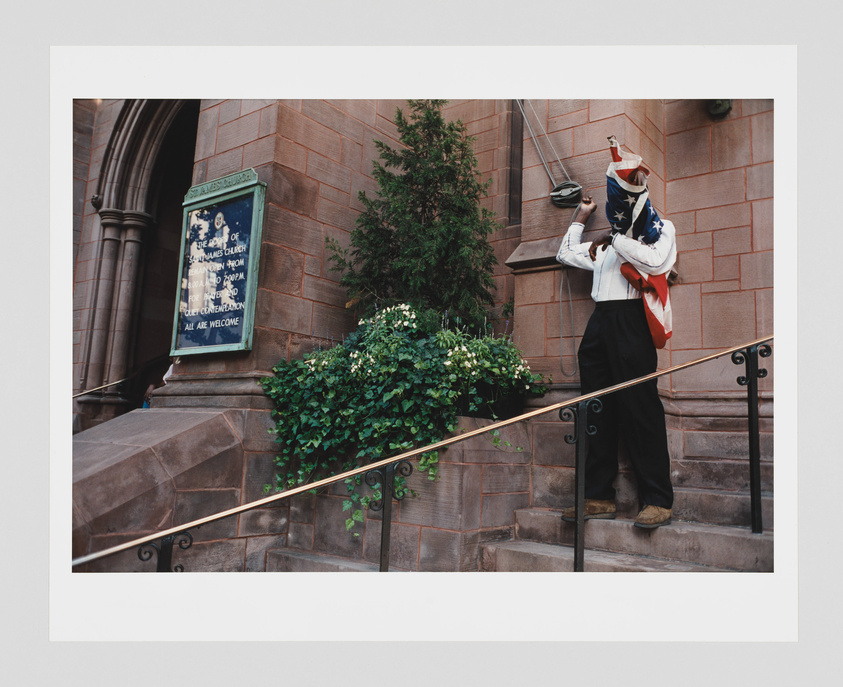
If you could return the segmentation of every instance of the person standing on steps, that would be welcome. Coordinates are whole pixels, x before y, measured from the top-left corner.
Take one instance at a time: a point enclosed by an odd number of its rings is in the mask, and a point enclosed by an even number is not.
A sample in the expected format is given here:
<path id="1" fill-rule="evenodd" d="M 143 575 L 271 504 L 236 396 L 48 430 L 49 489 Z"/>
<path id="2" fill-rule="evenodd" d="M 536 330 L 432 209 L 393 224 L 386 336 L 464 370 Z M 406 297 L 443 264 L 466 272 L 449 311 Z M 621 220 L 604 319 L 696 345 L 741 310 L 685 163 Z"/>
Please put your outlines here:
<path id="1" fill-rule="evenodd" d="M 581 242 L 584 226 L 597 206 L 590 196 L 584 198 L 564 236 L 556 258 L 561 263 L 593 272 L 592 299 L 597 303 L 585 330 L 578 353 L 583 395 L 655 372 L 657 365 L 657 347 L 663 347 L 671 333 L 670 310 L 666 278 L 676 260 L 675 229 L 671 221 L 660 219 L 648 199 L 647 172 L 638 156 L 622 151 L 613 136 L 609 138 L 612 161 L 607 172 L 607 215 L 611 228 L 588 242 Z M 596 434 L 590 437 L 585 470 L 585 519 L 616 517 L 614 480 L 618 471 L 618 436 L 623 438 L 637 480 L 640 511 L 634 525 L 651 529 L 671 522 L 673 499 L 664 410 L 655 379 L 601 397 L 602 411 L 589 415 L 589 423 L 597 428 Z M 575 508 L 566 508 L 561 515 L 565 521 L 575 521 Z"/>

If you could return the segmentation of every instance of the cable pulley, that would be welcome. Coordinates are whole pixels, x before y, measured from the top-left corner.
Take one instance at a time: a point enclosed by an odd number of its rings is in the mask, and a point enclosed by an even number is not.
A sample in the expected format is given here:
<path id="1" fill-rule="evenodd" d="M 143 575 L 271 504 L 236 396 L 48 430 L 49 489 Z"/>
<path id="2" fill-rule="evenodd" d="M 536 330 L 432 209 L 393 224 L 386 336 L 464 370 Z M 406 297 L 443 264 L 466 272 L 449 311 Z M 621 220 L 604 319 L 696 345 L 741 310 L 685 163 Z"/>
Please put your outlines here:
<path id="1" fill-rule="evenodd" d="M 553 175 L 549 164 L 543 152 L 523 105 L 523 101 L 516 100 L 539 156 L 552 185 L 550 196 L 551 202 L 558 208 L 570 208 L 577 207 L 582 199 L 582 188 L 580 184 L 571 180 L 538 116 L 529 100 L 527 101 L 539 126 L 567 180 L 558 184 Z"/>

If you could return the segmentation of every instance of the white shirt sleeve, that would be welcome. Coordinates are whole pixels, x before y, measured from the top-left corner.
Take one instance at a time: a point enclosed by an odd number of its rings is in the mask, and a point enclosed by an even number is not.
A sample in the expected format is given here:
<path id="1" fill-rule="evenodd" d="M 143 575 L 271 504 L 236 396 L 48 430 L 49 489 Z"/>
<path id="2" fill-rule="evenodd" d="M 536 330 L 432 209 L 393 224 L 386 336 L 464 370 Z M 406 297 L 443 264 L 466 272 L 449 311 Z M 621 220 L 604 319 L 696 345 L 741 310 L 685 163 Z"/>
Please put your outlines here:
<path id="1" fill-rule="evenodd" d="M 594 271 L 594 263 L 589 256 L 587 252 L 592 242 L 581 243 L 581 237 L 584 227 L 582 223 L 575 222 L 570 225 L 564 237 L 557 253 L 556 260 L 560 263 L 579 268 Z"/>
<path id="2" fill-rule="evenodd" d="M 675 229 L 673 223 L 668 220 L 662 220 L 663 224 L 661 235 L 658 240 L 651 244 L 646 244 L 632 238 L 619 234 L 615 235 L 612 240 L 612 246 L 622 258 L 630 263 L 641 272 L 654 275 L 667 273 L 673 266 L 676 260 Z"/>

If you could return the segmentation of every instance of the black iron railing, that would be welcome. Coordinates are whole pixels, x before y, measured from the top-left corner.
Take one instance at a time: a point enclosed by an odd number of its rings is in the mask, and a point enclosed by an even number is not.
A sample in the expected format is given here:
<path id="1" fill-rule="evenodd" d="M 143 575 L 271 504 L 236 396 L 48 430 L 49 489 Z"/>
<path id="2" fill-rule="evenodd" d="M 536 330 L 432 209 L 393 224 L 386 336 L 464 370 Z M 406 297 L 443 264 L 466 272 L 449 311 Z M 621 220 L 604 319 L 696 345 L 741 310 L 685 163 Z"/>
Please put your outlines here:
<path id="1" fill-rule="evenodd" d="M 734 364 L 745 364 L 747 373 L 737 378 L 737 384 L 747 387 L 751 520 L 753 533 L 762 533 L 759 423 L 758 416 L 758 379 L 766 376 L 766 370 L 759 367 L 758 358 L 771 356 L 772 351 L 768 344 L 774 337 L 768 336 L 575 398 L 541 408 L 504 420 L 422 447 L 351 470 L 335 476 L 304 485 L 249 503 L 74 559 L 71 566 L 75 567 L 137 547 L 140 560 L 150 560 L 154 549 L 158 554 L 157 572 L 181 571 L 181 565 L 171 569 L 173 544 L 177 542 L 181 549 L 188 549 L 193 541 L 189 531 L 208 523 L 244 512 L 360 475 L 371 485 L 381 484 L 382 498 L 369 507 L 384 510 L 381 537 L 380 571 L 388 572 L 392 500 L 402 498 L 403 494 L 393 494 L 394 473 L 408 476 L 412 470 L 410 459 L 431 451 L 436 451 L 469 438 L 558 410 L 561 420 L 574 422 L 574 433 L 565 437 L 567 443 L 576 445 L 575 479 L 575 508 L 574 571 L 581 572 L 584 568 L 584 504 L 585 464 L 588 438 L 597 432 L 588 421 L 589 413 L 599 413 L 603 407 L 599 397 L 731 354 Z"/>

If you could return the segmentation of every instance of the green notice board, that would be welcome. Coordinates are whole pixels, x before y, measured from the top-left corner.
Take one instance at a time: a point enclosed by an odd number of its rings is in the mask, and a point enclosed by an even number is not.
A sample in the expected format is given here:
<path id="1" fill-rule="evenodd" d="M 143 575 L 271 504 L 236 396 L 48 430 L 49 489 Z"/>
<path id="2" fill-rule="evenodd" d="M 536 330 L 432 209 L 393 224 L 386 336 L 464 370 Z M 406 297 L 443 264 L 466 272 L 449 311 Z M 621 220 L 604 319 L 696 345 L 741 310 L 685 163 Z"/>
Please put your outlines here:
<path id="1" fill-rule="evenodd" d="M 252 168 L 192 187 L 188 192 L 183 203 L 183 227 L 181 243 L 181 258 L 170 356 L 251 349 L 264 202 L 266 185 L 260 181 Z"/>

